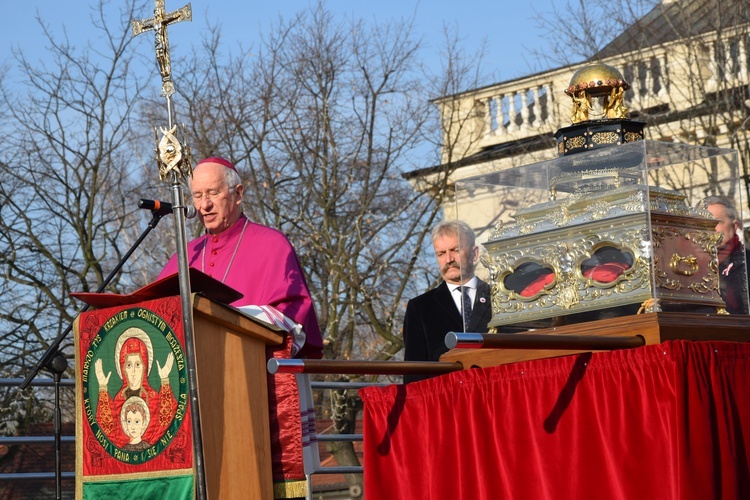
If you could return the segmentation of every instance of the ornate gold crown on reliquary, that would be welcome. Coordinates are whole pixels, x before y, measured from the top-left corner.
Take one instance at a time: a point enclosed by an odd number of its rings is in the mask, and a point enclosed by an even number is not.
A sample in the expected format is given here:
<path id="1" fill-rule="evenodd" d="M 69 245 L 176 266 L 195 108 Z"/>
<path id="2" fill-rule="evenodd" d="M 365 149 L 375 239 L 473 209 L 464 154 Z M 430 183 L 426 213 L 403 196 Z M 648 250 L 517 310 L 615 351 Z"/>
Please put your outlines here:
<path id="1" fill-rule="evenodd" d="M 631 87 L 617 69 L 605 64 L 596 64 L 583 67 L 574 74 L 565 93 L 572 98 L 571 122 L 575 125 L 559 129 L 555 135 L 560 156 L 601 147 L 639 141 L 644 139 L 643 131 L 645 123 L 627 119 L 627 109 L 624 103 L 624 94 Z"/>
<path id="2" fill-rule="evenodd" d="M 674 310 L 689 311 L 703 308 L 709 312 L 724 313 L 725 305 L 720 296 L 716 246 L 720 238 L 715 232 L 716 221 L 706 209 L 689 207 L 685 194 L 657 185 L 659 161 L 669 166 L 670 160 L 694 147 L 644 140 L 644 123 L 627 119 L 623 96 L 630 86 L 615 68 L 601 63 L 582 68 L 575 73 L 566 92 L 573 100 L 571 116 L 574 125 L 557 130 L 558 159 L 528 166 L 529 178 L 541 178 L 537 203 L 519 208 L 512 216 L 514 223 L 496 225 L 484 247 L 488 252 L 481 260 L 489 270 L 492 287 L 493 317 L 489 325 L 492 331 L 502 330 L 504 325 L 540 327 L 645 311 Z M 520 177 L 525 175 L 523 166 L 496 174 Z"/>

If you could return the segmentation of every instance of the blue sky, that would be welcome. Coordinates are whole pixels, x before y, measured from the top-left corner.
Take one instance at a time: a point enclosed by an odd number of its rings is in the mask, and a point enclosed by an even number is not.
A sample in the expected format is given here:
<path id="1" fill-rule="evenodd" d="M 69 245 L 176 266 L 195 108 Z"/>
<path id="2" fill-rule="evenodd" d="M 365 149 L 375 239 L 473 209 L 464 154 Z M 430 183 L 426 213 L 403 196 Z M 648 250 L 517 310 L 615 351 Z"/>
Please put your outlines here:
<path id="1" fill-rule="evenodd" d="M 416 32 L 423 37 L 429 53 L 437 54 L 442 37 L 441 33 L 443 24 L 455 26 L 464 39 L 463 46 L 468 51 L 475 50 L 485 38 L 487 42 L 486 63 L 494 81 L 503 81 L 530 74 L 542 68 L 534 65 L 528 54 L 531 48 L 542 49 L 545 43 L 533 19 L 535 12 L 550 12 L 553 0 L 523 1 L 518 2 L 478 0 L 329 0 L 325 4 L 335 15 L 361 18 L 366 21 L 408 18 L 414 16 Z M 21 48 L 33 61 L 44 57 L 44 47 L 41 30 L 34 18 L 38 11 L 54 33 L 61 34 L 64 25 L 72 40 L 84 44 L 87 36 L 94 36 L 95 29 L 89 23 L 90 5 L 96 5 L 96 0 L 0 0 L 0 18 L 4 21 L 0 36 L 0 64 L 9 59 L 11 46 Z M 254 45 L 260 32 L 266 30 L 280 14 L 287 18 L 311 5 L 311 0 L 191 0 L 194 21 L 169 28 L 170 45 L 175 48 L 211 23 L 220 23 L 225 43 L 242 42 L 244 46 Z M 183 6 L 187 0 L 166 0 L 166 9 L 171 11 Z M 108 0 L 116 6 L 119 0 Z M 563 4 L 563 0 L 554 0 L 558 4 Z"/>

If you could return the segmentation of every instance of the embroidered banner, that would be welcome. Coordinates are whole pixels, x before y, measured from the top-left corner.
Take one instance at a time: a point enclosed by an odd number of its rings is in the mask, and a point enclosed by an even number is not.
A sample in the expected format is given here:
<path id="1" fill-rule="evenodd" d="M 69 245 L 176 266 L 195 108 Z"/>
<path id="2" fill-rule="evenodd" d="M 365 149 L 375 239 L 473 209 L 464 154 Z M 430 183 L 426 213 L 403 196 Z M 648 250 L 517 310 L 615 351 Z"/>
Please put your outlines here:
<path id="1" fill-rule="evenodd" d="M 123 498 L 127 497 L 194 498 L 193 451 L 186 362 L 180 300 L 178 296 L 81 313 L 74 324 L 76 359 L 76 498 Z"/>

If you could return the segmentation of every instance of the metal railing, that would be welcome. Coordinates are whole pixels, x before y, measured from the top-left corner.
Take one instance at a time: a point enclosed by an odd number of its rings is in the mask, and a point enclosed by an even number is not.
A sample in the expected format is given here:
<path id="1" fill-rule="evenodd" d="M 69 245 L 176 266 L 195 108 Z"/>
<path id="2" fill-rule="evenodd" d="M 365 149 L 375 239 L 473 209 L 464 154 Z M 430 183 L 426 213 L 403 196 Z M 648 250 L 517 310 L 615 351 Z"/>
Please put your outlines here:
<path id="1" fill-rule="evenodd" d="M 0 435 L 0 445 L 12 446 L 27 445 L 48 445 L 54 448 L 55 440 L 55 436 L 51 435 L 9 436 L 4 436 Z M 49 471 L 33 472 L 19 472 L 0 473 L 0 483 L 11 481 L 23 481 L 56 480 L 56 475 L 53 469 Z M 0 378 L 0 387 L 19 387 L 25 380 L 21 378 Z M 55 383 L 53 378 L 37 378 L 31 382 L 31 387 L 53 387 Z M 60 440 L 62 444 L 70 444 L 75 442 L 75 435 L 61 435 Z M 60 387 L 74 387 L 74 378 L 65 378 L 60 381 Z M 61 479 L 66 480 L 75 479 L 75 471 L 63 471 L 61 474 Z"/>
<path id="2" fill-rule="evenodd" d="M 383 386 L 389 384 L 383 383 L 342 382 L 316 382 L 314 381 L 310 383 L 312 391 L 321 390 L 349 390 L 358 389 L 371 386 Z M 348 434 L 316 434 L 318 442 L 361 442 L 363 439 L 363 434 L 356 433 Z M 363 466 L 323 466 L 312 474 L 354 474 L 363 473 Z"/>
<path id="3" fill-rule="evenodd" d="M 50 435 L 32 435 L 28 436 L 0 436 L 0 445 L 14 446 L 23 445 L 54 445 L 55 437 Z M 20 481 L 51 480 L 55 479 L 55 471 L 33 472 L 0 473 L 0 483 L 7 481 Z M 333 382 L 311 382 L 311 390 L 353 390 L 376 385 L 388 385 L 383 383 Z M 359 442 L 363 441 L 363 435 L 358 433 L 350 434 L 324 434 L 317 434 L 318 442 Z M 363 472 L 363 466 L 325 466 L 315 471 L 315 474 L 354 474 Z M 20 378 L 0 378 L 0 387 L 18 387 L 24 380 Z M 39 378 L 32 381 L 31 387 L 54 387 L 54 379 Z M 75 435 L 62 435 L 60 443 L 67 444 L 75 443 Z M 74 387 L 74 378 L 61 379 L 61 387 Z M 75 479 L 75 472 L 62 472 L 62 479 Z"/>

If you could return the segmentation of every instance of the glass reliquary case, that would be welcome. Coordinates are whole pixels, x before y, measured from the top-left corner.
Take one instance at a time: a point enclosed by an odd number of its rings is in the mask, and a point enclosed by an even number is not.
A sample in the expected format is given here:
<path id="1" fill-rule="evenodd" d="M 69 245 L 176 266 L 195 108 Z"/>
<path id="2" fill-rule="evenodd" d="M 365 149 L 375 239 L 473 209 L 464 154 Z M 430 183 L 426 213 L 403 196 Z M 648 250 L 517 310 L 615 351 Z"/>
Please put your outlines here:
<path id="1" fill-rule="evenodd" d="M 741 217 L 741 187 L 737 151 L 646 140 L 638 140 L 601 148 L 595 147 L 551 160 L 463 179 L 456 182 L 456 216 L 474 228 L 481 253 L 476 273 L 491 284 L 492 318 L 489 331 L 540 328 L 622 315 L 666 311 L 708 314 L 729 314 L 722 288 L 717 250 L 722 242 L 721 233 L 717 233 L 717 221 L 702 202 L 710 194 L 729 194 Z M 738 291 L 744 309 L 733 312 L 747 314 L 747 281 L 745 273 Z M 728 179 L 717 183 L 716 177 Z"/>

